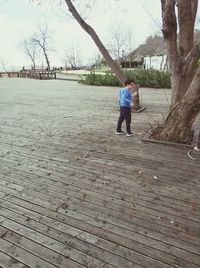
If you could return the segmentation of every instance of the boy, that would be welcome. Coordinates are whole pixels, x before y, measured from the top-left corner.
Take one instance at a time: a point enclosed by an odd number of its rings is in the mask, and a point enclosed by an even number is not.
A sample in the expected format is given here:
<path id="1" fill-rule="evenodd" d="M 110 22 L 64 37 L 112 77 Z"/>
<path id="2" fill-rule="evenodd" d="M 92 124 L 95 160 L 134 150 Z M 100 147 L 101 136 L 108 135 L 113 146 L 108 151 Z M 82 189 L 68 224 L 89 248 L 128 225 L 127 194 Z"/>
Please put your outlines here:
<path id="1" fill-rule="evenodd" d="M 117 135 L 124 134 L 124 133 L 121 129 L 122 124 L 125 119 L 126 123 L 126 130 L 127 134 L 126 135 L 127 137 L 131 137 L 133 134 L 130 127 L 131 121 L 131 112 L 132 100 L 132 96 L 131 92 L 133 91 L 137 91 L 138 89 L 133 80 L 127 79 L 125 82 L 125 87 L 120 90 L 119 95 L 120 114 L 117 125 L 117 131 L 114 133 Z"/>

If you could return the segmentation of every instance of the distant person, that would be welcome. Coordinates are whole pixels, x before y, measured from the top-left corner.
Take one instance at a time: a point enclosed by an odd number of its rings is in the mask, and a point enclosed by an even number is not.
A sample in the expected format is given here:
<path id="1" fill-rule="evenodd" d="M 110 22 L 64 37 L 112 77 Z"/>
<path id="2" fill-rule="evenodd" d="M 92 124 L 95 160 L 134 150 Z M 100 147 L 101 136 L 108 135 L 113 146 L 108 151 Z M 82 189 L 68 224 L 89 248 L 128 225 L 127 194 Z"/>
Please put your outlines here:
<path id="1" fill-rule="evenodd" d="M 126 122 L 126 130 L 127 134 L 126 135 L 127 137 L 131 137 L 133 134 L 133 132 L 131 130 L 131 125 L 130 127 L 131 121 L 131 106 L 133 105 L 132 92 L 138 90 L 138 86 L 136 86 L 133 80 L 127 79 L 125 82 L 125 87 L 121 89 L 119 93 L 119 97 L 120 113 L 117 125 L 117 129 L 115 133 L 116 135 L 120 135 L 126 133 L 121 129 L 124 119 Z"/>

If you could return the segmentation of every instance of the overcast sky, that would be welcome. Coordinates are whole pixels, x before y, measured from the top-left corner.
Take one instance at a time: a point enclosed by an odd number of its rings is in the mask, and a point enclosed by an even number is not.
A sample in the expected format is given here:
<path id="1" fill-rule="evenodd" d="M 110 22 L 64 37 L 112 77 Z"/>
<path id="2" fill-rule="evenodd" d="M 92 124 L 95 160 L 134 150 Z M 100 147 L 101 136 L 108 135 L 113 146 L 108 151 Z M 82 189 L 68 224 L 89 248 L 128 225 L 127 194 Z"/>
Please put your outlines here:
<path id="1" fill-rule="evenodd" d="M 37 31 L 38 27 L 47 24 L 52 37 L 52 48 L 55 49 L 51 52 L 50 59 L 51 66 L 60 66 L 64 65 L 64 60 L 67 49 L 69 50 L 73 44 L 80 52 L 84 64 L 90 64 L 99 53 L 91 38 L 84 32 L 77 22 L 67 15 L 66 5 L 60 8 L 55 5 L 50 5 L 48 0 L 44 1 L 49 4 L 38 5 L 29 0 L 0 0 L 0 33 L 1 39 L 0 62 L 5 64 L 9 69 L 18 66 L 28 66 L 30 62 L 20 45 L 20 41 L 28 38 Z M 111 43 L 111 29 L 117 25 L 121 26 L 122 31 L 127 32 L 131 32 L 132 38 L 132 47 L 136 48 L 139 44 L 143 43 L 148 36 L 159 32 L 160 8 L 160 0 L 124 0 L 118 1 L 118 4 L 114 4 L 115 0 L 99 0 L 99 6 L 95 6 L 89 15 L 87 21 L 97 32 L 102 41 L 106 46 Z M 89 0 L 79 0 L 79 2 L 86 2 Z M 37 64 L 41 64 L 41 60 Z"/>

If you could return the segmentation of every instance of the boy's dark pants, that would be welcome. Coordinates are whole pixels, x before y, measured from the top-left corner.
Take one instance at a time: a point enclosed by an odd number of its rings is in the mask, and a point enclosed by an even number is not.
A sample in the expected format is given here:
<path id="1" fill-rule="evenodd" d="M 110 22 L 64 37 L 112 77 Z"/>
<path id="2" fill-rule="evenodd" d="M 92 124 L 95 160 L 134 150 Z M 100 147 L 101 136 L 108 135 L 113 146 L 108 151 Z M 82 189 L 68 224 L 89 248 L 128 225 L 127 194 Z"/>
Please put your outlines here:
<path id="1" fill-rule="evenodd" d="M 120 115 L 118 121 L 117 128 L 117 132 L 121 132 L 121 127 L 124 120 L 126 121 L 126 130 L 129 135 L 131 132 L 130 126 L 131 120 L 131 107 L 120 107 Z"/>

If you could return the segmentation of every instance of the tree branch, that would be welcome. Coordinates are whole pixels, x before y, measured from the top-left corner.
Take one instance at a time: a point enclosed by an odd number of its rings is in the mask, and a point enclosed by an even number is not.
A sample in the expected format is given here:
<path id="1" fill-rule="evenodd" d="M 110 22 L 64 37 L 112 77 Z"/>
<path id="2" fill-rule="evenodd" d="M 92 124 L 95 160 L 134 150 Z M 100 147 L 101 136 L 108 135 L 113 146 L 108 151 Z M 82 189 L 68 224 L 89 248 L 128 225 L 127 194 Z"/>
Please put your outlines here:
<path id="1" fill-rule="evenodd" d="M 191 84 L 190 88 L 187 90 L 185 95 L 184 98 L 188 98 L 187 97 L 191 100 L 192 98 L 193 102 L 191 101 L 190 105 L 192 109 L 199 109 L 200 111 L 200 65 L 197 69 Z"/>
<path id="2" fill-rule="evenodd" d="M 91 26 L 84 21 L 75 8 L 71 0 L 65 0 L 66 3 L 70 12 L 71 12 L 73 16 L 79 24 L 91 37 L 102 54 L 104 58 L 105 58 L 111 69 L 118 77 L 121 83 L 124 83 L 125 79 L 126 81 L 126 77 L 125 75 L 120 68 L 114 61 L 103 44 L 94 30 Z"/>
<path id="3" fill-rule="evenodd" d="M 198 0 L 191 0 L 191 5 L 192 19 L 192 24 L 193 28 L 194 28 L 196 16 L 198 7 Z"/>
<path id="4" fill-rule="evenodd" d="M 200 40 L 198 40 L 194 45 L 193 47 L 185 59 L 185 64 L 183 68 L 183 70 L 185 74 L 191 72 L 192 68 L 194 68 L 200 58 Z"/>
<path id="5" fill-rule="evenodd" d="M 170 64 L 173 69 L 173 66 L 177 64 L 178 60 L 177 38 L 177 23 L 176 19 L 175 8 L 176 0 L 161 0 L 162 15 L 163 25 L 163 26 L 162 30 L 164 38 L 167 44 L 169 56 Z"/>
<path id="6" fill-rule="evenodd" d="M 179 33 L 179 53 L 180 55 L 185 57 L 189 52 L 192 48 L 193 44 L 194 30 L 193 32 L 194 26 L 194 24 L 196 16 L 198 0 L 178 0 L 178 13 Z"/>

